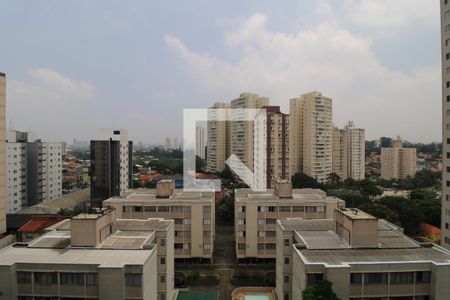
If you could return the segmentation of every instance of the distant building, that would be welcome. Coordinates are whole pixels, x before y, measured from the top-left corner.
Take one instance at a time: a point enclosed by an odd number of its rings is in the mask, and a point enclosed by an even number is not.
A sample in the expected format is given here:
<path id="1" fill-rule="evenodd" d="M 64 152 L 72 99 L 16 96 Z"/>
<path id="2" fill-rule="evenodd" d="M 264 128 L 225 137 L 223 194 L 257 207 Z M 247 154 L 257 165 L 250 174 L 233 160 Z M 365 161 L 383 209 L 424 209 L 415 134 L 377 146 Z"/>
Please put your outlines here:
<path id="1" fill-rule="evenodd" d="M 345 201 L 335 197 L 328 197 L 324 191 L 316 189 L 296 189 L 292 190 L 292 185 L 287 181 L 278 181 L 275 185 L 275 189 L 269 189 L 265 192 L 254 192 L 249 189 L 235 189 L 235 222 L 236 256 L 238 260 L 245 261 L 256 259 L 261 259 L 274 260 L 276 257 L 276 243 L 277 239 L 276 230 L 276 223 L 277 219 L 290 218 L 321 219 L 332 218 L 336 208 L 345 207 Z"/>
<path id="2" fill-rule="evenodd" d="M 196 128 L 196 156 L 201 157 L 199 158 L 205 159 L 206 155 L 205 152 L 206 143 L 205 145 L 205 131 L 204 127 L 199 126 L 197 127 Z"/>
<path id="3" fill-rule="evenodd" d="M 133 190 L 120 197 L 114 197 L 104 201 L 103 206 L 115 207 L 118 218 L 131 219 L 162 218 L 169 219 L 173 219 L 175 223 L 175 258 L 179 260 L 202 259 L 208 261 L 212 261 L 213 248 L 213 243 L 215 235 L 215 197 L 214 192 L 185 192 L 182 190 L 175 190 L 174 180 L 162 180 L 157 183 L 157 189 L 145 189 Z"/>
<path id="4" fill-rule="evenodd" d="M 332 162 L 333 167 L 332 171 L 338 175 L 343 180 L 350 178 L 357 180 L 363 180 L 365 177 L 365 129 L 355 128 L 353 122 L 349 122 L 343 129 L 333 128 L 333 138 L 332 142 L 333 148 Z"/>
<path id="5" fill-rule="evenodd" d="M 207 170 L 211 172 L 220 172 L 224 170 L 225 166 L 225 162 L 228 158 L 230 154 L 230 137 L 229 139 L 230 131 L 230 122 L 224 121 L 220 121 L 227 117 L 227 111 L 225 110 L 231 108 L 228 103 L 221 103 L 217 102 L 208 111 L 207 134 Z"/>
<path id="6" fill-rule="evenodd" d="M 254 170 L 254 122 L 250 121 L 234 121 L 242 118 L 239 111 L 235 113 L 236 112 L 231 111 L 230 136 L 230 154 L 236 155 L 238 159 L 244 163 L 246 167 L 252 171 Z M 256 94 L 246 93 L 242 93 L 239 97 L 231 101 L 231 109 L 259 109 L 269 105 L 269 100 L 267 97 L 263 97 Z"/>
<path id="7" fill-rule="evenodd" d="M 5 178 L 5 131 L 6 97 L 6 75 L 0 72 L 0 178 Z M 0 183 L 0 235 L 6 231 L 6 205 L 7 207 L 5 185 Z"/>
<path id="8" fill-rule="evenodd" d="M 276 292 L 278 299 L 293 300 L 301 300 L 303 290 L 322 280 L 331 281 L 333 290 L 339 299 L 413 299 L 420 300 L 431 299 L 440 300 L 449 299 L 450 289 L 448 282 L 450 271 L 450 252 L 436 245 L 430 244 L 423 245 L 404 235 L 402 229 L 384 220 L 380 220 L 360 210 L 341 208 L 336 210 L 331 219 L 325 220 L 307 220 L 298 218 L 282 219 L 277 220 L 277 241 Z"/>
<path id="9" fill-rule="evenodd" d="M 114 196 L 120 196 L 130 188 L 132 187 L 132 142 L 128 140 L 128 133 L 126 129 L 115 130 L 109 129 L 102 129 L 99 133 L 99 139 L 91 141 L 91 204 L 95 207 L 101 207 L 102 201 Z"/>
<path id="10" fill-rule="evenodd" d="M 45 234 L 25 244 L 15 244 L 0 250 L 0 290 L 4 299 L 116 299 L 168 300 L 174 298 L 174 271 L 173 244 L 174 224 L 172 220 L 155 219 L 139 220 L 117 220 L 113 209 L 104 209 L 81 214 L 47 228 Z"/>
<path id="11" fill-rule="evenodd" d="M 37 138 L 36 133 L 13 131 L 8 131 L 6 138 L 6 177 L 7 199 L 7 213 L 14 213 L 26 207 L 53 200 L 62 196 L 62 143 L 53 143 L 43 142 Z"/>
<path id="12" fill-rule="evenodd" d="M 292 170 L 292 174 L 302 172 L 309 176 L 314 178 L 320 183 L 325 183 L 332 172 L 332 132 L 333 128 L 332 117 L 332 99 L 324 96 L 319 92 L 312 92 L 290 100 L 290 122 L 291 126 L 290 135 L 290 153 Z"/>
<path id="13" fill-rule="evenodd" d="M 447 0 L 440 0 L 441 24 L 441 51 L 442 73 L 442 131 L 443 135 L 442 146 L 442 206 L 441 220 L 442 240 L 441 245 L 450 250 L 450 12 L 449 14 L 450 4 Z"/>
<path id="14" fill-rule="evenodd" d="M 266 144 L 266 170 L 267 188 L 273 188 L 278 180 L 284 179 L 290 181 L 291 177 L 290 168 L 290 158 L 289 139 L 290 135 L 289 130 L 290 126 L 288 114 L 281 113 L 279 106 L 268 106 L 264 107 L 266 110 L 266 121 L 267 123 L 265 127 L 266 131 L 264 135 L 267 139 Z"/>
<path id="15" fill-rule="evenodd" d="M 415 148 L 402 148 L 402 142 L 399 137 L 398 139 L 394 140 L 390 148 L 381 147 L 381 177 L 387 180 L 404 178 L 408 176 L 414 176 L 416 172 L 416 163 L 417 157 Z"/>
<path id="16" fill-rule="evenodd" d="M 72 150 L 79 151 L 85 151 L 89 150 L 89 142 L 87 141 L 80 141 L 75 138 L 73 140 Z"/>

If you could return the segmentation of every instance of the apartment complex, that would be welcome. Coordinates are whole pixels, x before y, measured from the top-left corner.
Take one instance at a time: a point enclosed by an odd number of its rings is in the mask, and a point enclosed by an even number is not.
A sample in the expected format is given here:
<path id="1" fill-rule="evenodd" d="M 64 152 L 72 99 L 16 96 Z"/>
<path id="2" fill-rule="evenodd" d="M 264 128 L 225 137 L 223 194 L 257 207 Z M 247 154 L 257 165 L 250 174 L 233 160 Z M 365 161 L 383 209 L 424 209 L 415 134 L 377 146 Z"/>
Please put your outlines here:
<path id="1" fill-rule="evenodd" d="M 218 102 L 208 109 L 207 136 L 207 170 L 211 172 L 220 172 L 224 170 L 226 160 L 230 154 L 230 122 L 222 121 L 228 117 L 228 109 L 230 109 L 230 104 Z"/>
<path id="2" fill-rule="evenodd" d="M 230 153 L 235 155 L 245 164 L 247 168 L 253 171 L 254 161 L 254 121 L 240 121 L 245 113 L 242 109 L 259 109 L 269 105 L 269 100 L 267 97 L 263 97 L 256 94 L 246 93 L 242 93 L 239 97 L 231 101 L 231 109 L 238 109 L 235 111 L 231 111 L 230 140 Z"/>
<path id="3" fill-rule="evenodd" d="M 388 148 L 385 147 L 381 148 L 381 177 L 387 180 L 404 178 L 408 176 L 414 176 L 416 172 L 416 165 L 417 157 L 415 148 L 403 148 L 401 139 L 399 138 L 392 142 L 392 147 Z"/>
<path id="4" fill-rule="evenodd" d="M 53 143 L 43 142 L 37 138 L 37 133 L 13 131 L 7 131 L 6 138 L 6 183 L 7 213 L 13 214 L 26 207 L 53 200 L 62 196 L 62 143 Z"/>
<path id="5" fill-rule="evenodd" d="M 173 180 L 162 180 L 158 182 L 156 189 L 147 189 L 131 190 L 122 197 L 114 197 L 104 201 L 102 205 L 116 208 L 117 218 L 132 219 L 163 218 L 168 219 L 173 219 L 175 223 L 175 238 L 174 242 L 175 254 L 175 258 L 179 260 L 192 260 L 211 261 L 213 252 L 213 244 L 215 233 L 215 197 L 214 192 L 185 192 L 181 190 L 176 190 Z"/>
<path id="6" fill-rule="evenodd" d="M 442 67 L 442 118 L 443 122 L 442 127 L 443 138 L 442 143 L 442 193 L 442 216 L 441 221 L 442 241 L 442 245 L 448 249 L 450 249 L 450 172 L 450 5 L 447 0 L 440 0 L 441 4 L 441 45 L 442 49 L 441 53 Z"/>
<path id="7" fill-rule="evenodd" d="M 267 188 L 273 188 L 277 180 L 283 179 L 290 180 L 291 176 L 290 169 L 289 128 L 289 115 L 280 112 L 280 106 L 268 106 L 264 107 L 266 110 L 266 148 L 266 172 Z"/>
<path id="8" fill-rule="evenodd" d="M 314 178 L 321 183 L 327 182 L 332 171 L 332 133 L 333 129 L 332 116 L 332 99 L 324 96 L 319 92 L 312 92 L 290 100 L 291 132 L 290 142 L 292 174 L 302 172 Z"/>
<path id="9" fill-rule="evenodd" d="M 198 126 L 196 128 L 196 156 L 201 157 L 199 158 L 205 159 L 206 154 L 205 147 L 205 131 L 204 127 Z"/>
<path id="10" fill-rule="evenodd" d="M 335 197 L 328 197 L 324 191 L 316 189 L 296 189 L 292 190 L 291 182 L 279 180 L 276 184 L 274 189 L 269 189 L 265 192 L 254 192 L 249 189 L 235 189 L 235 223 L 236 255 L 237 259 L 243 261 L 257 259 L 262 259 L 273 260 L 276 256 L 276 225 L 277 219 L 290 218 L 317 219 L 327 219 L 332 218 L 336 208 L 345 207 L 345 201 Z"/>
<path id="11" fill-rule="evenodd" d="M 5 128 L 6 100 L 6 75 L 0 72 L 0 235 L 6 231 L 6 195 L 5 180 L 6 182 L 5 173 Z"/>
<path id="12" fill-rule="evenodd" d="M 344 180 L 348 178 L 351 178 L 355 180 L 363 180 L 365 177 L 365 130 L 360 128 L 355 128 L 353 122 L 349 122 L 343 129 L 333 128 L 332 137 L 332 172 L 337 174 L 340 178 Z"/>
<path id="13" fill-rule="evenodd" d="M 333 290 L 340 299 L 394 299 L 421 300 L 430 299 L 439 300 L 450 299 L 450 287 L 447 282 L 450 275 L 450 252 L 436 245 L 430 244 L 423 245 L 404 235 L 402 229 L 386 221 L 378 219 L 360 210 L 342 208 L 336 210 L 334 218 L 329 220 L 284 219 L 277 222 L 277 240 L 276 293 L 278 299 L 302 299 L 302 291 L 322 280 L 329 280 L 333 285 Z"/>
<path id="14" fill-rule="evenodd" d="M 0 250 L 0 290 L 2 299 L 138 299 L 157 300 L 176 299 L 173 287 L 173 221 L 160 219 L 146 220 L 117 220 L 113 209 L 102 209 L 79 215 L 69 220 L 65 220 L 49 228 L 46 234 L 28 243 L 16 244 Z"/>
<path id="15" fill-rule="evenodd" d="M 91 141 L 91 204 L 95 207 L 101 207 L 102 201 L 111 197 L 123 195 L 128 189 L 132 187 L 132 142 L 128 140 L 128 133 L 126 129 L 115 130 L 109 129 L 101 129 L 97 140 Z"/>

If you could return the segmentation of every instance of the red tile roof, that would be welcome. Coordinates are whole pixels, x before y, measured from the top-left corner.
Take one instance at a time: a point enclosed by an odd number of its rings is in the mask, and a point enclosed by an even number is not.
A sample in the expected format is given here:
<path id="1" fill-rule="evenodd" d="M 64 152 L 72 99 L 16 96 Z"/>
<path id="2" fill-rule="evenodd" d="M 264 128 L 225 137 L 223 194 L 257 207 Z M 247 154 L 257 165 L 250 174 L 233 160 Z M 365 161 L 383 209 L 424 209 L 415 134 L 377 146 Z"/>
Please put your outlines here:
<path id="1" fill-rule="evenodd" d="M 440 241 L 441 237 L 441 229 L 438 228 L 429 224 L 423 223 L 422 222 L 419 226 L 419 230 L 421 234 L 434 241 Z"/>
<path id="2" fill-rule="evenodd" d="M 48 227 L 53 225 L 63 220 L 68 218 L 69 217 L 54 216 L 50 216 L 48 217 L 35 217 L 33 218 L 18 229 L 18 232 L 24 232 L 28 233 L 37 232 L 41 232 Z"/>

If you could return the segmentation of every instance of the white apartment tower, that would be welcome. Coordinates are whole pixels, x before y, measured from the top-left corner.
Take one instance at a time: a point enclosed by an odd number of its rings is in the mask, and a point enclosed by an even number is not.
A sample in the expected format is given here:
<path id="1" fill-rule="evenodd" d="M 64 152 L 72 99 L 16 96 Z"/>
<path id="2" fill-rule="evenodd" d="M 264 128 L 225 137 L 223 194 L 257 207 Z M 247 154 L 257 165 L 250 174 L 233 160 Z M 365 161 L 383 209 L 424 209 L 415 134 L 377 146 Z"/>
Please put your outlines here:
<path id="1" fill-rule="evenodd" d="M 231 109 L 238 109 L 237 113 L 232 111 L 231 116 L 232 122 L 230 126 L 230 142 L 231 154 L 235 155 L 253 172 L 254 158 L 254 125 L 252 121 L 233 121 L 238 120 L 244 116 L 239 115 L 243 112 L 239 109 L 259 109 L 269 105 L 269 99 L 266 97 L 262 97 L 256 94 L 246 93 L 242 93 L 239 97 L 231 101 Z"/>
<path id="2" fill-rule="evenodd" d="M 332 132 L 333 128 L 332 117 L 332 99 L 324 96 L 319 92 L 312 92 L 290 100 L 291 130 L 291 148 L 292 173 L 301 172 L 315 178 L 318 182 L 323 183 L 327 181 L 332 171 Z"/>
<path id="3" fill-rule="evenodd" d="M 348 178 L 351 178 L 355 180 L 361 180 L 365 178 L 365 130 L 360 128 L 356 128 L 351 120 L 343 129 L 333 128 L 333 149 L 332 153 L 333 168 L 333 172 L 340 176 L 340 178 L 344 180 Z"/>
<path id="4" fill-rule="evenodd" d="M 448 0 L 440 0 L 441 4 L 441 24 L 442 66 L 442 117 L 443 121 L 442 128 L 443 135 L 442 148 L 443 146 L 442 153 L 443 162 L 442 173 L 442 224 L 441 228 L 442 232 L 442 245 L 448 249 L 450 249 L 450 181 L 450 4 Z"/>
<path id="5" fill-rule="evenodd" d="M 196 128 L 196 156 L 201 157 L 199 158 L 205 159 L 205 131 L 204 127 L 198 126 Z"/>
<path id="6" fill-rule="evenodd" d="M 207 170 L 211 172 L 221 172 L 225 167 L 225 160 L 228 158 L 230 150 L 229 135 L 230 131 L 229 128 L 230 122 L 225 121 L 221 121 L 227 117 L 227 111 L 231 106 L 227 103 L 216 102 L 208 111 L 207 134 Z"/>
<path id="7" fill-rule="evenodd" d="M 43 202 L 47 202 L 55 199 L 61 197 L 62 193 L 62 143 L 51 143 L 43 142 L 37 138 L 37 134 L 28 132 L 8 131 L 6 138 L 6 180 L 7 212 L 11 214 L 15 213 L 23 208 Z"/>
<path id="8" fill-rule="evenodd" d="M 6 231 L 6 208 L 5 185 L 5 124 L 5 117 L 6 95 L 6 77 L 4 73 L 0 73 L 0 235 Z"/>

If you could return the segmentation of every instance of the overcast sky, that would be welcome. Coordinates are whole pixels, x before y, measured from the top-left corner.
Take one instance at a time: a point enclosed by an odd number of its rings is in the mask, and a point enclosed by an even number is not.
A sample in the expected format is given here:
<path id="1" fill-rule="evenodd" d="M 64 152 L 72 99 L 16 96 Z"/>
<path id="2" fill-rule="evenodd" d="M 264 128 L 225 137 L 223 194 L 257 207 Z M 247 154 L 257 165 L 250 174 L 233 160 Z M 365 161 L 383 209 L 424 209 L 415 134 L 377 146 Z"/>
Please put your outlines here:
<path id="1" fill-rule="evenodd" d="M 0 72 L 7 73 L 7 127 L 25 131 L 29 128 L 43 138 L 52 141 L 71 141 L 75 137 L 84 141 L 96 136 L 97 128 L 112 127 L 114 119 L 116 127 L 127 128 L 133 141 L 163 143 L 165 136 L 182 136 L 182 108 L 204 108 L 217 101 L 229 101 L 243 92 L 251 92 L 270 97 L 271 105 L 280 105 L 288 113 L 288 99 L 316 89 L 333 98 L 333 117 L 336 125 L 342 127 L 348 120 L 365 129 L 367 139 L 399 135 L 408 140 L 425 142 L 441 140 L 441 109 L 439 0 L 322 0 L 270 1 L 255 0 L 125 1 L 58 0 L 50 1 L 0 0 Z"/>

